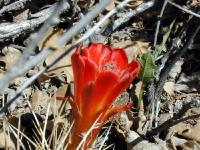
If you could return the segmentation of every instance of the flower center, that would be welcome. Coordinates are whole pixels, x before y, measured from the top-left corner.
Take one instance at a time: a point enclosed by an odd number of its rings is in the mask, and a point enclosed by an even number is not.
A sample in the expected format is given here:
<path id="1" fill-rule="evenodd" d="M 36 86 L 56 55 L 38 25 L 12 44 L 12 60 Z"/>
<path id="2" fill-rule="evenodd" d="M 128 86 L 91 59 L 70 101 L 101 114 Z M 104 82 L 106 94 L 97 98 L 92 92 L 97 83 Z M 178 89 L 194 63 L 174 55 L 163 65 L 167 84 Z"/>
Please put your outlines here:
<path id="1" fill-rule="evenodd" d="M 116 62 L 113 62 L 111 61 L 107 63 L 103 66 L 103 70 L 108 71 L 118 71 L 118 68 Z"/>

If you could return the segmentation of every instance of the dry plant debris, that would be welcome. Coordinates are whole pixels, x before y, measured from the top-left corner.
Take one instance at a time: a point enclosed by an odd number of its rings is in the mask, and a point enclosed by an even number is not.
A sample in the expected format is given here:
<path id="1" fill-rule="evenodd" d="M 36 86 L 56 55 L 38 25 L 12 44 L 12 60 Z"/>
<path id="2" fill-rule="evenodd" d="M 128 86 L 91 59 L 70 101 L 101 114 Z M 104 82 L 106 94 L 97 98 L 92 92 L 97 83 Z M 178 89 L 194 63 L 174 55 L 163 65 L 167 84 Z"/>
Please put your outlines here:
<path id="1" fill-rule="evenodd" d="M 45 150 L 84 149 L 157 150 L 181 150 L 200 149 L 200 55 L 199 51 L 200 33 L 200 0 L 194 0 L 165 0 L 161 1 L 155 0 L 75 0 L 68 1 L 64 0 L 47 0 L 43 1 L 37 0 L 0 0 L 0 149 L 23 150 L 34 150 L 38 149 Z M 95 57 L 108 54 L 100 52 L 100 48 L 94 48 L 95 42 L 97 47 L 103 45 L 108 49 L 124 49 L 120 55 L 115 55 L 115 61 L 103 66 L 111 72 L 116 69 L 115 63 L 122 65 L 125 58 L 129 64 L 134 60 L 140 62 L 141 69 L 138 77 L 134 76 L 129 82 L 129 84 L 123 85 L 122 91 L 113 90 L 109 84 L 115 80 L 114 76 L 108 75 L 101 80 L 101 88 L 92 88 L 92 84 L 83 88 L 85 91 L 77 97 L 77 88 L 82 86 L 79 82 L 83 77 L 89 80 L 95 68 L 91 60 L 99 60 Z M 84 77 L 81 67 L 80 59 L 73 59 L 74 66 L 70 60 L 77 47 L 93 47 L 94 52 L 91 56 L 87 75 Z M 109 103 L 105 100 L 102 104 L 102 91 L 113 96 Z M 86 60 L 85 50 L 79 50 L 79 56 Z M 80 72 L 79 80 L 74 72 Z M 127 57 L 121 57 L 122 54 Z"/>

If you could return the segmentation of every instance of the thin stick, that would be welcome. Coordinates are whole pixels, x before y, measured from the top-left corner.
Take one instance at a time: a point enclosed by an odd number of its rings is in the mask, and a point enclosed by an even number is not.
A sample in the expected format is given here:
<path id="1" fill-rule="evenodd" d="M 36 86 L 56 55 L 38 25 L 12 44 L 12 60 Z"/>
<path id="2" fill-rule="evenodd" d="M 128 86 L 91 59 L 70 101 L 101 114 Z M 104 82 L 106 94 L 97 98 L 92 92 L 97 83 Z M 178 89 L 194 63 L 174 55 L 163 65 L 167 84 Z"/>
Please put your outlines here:
<path id="1" fill-rule="evenodd" d="M 135 16 L 140 13 L 141 13 L 155 5 L 156 0 L 152 0 L 150 1 L 149 1 L 145 3 L 141 4 L 141 5 L 134 9 L 130 9 L 122 16 L 118 19 L 117 18 L 114 22 L 113 20 L 113 23 L 108 26 L 103 33 L 103 35 L 109 35 L 123 24 L 130 20 L 133 16 Z"/>
<path id="2" fill-rule="evenodd" d="M 28 107 L 29 105 L 30 110 L 34 117 L 36 122 L 37 128 L 38 126 L 39 131 L 41 134 L 42 136 L 42 132 L 43 133 L 39 122 L 37 117 L 36 116 L 35 112 L 32 110 L 31 105 L 29 101 L 27 101 Z M 47 149 L 49 149 L 49 147 L 45 138 L 44 142 Z M 36 135 L 37 135 L 37 134 L 36 133 Z"/>
<path id="3" fill-rule="evenodd" d="M 83 138 L 76 149 L 77 150 L 79 150 L 83 144 L 84 143 L 91 132 L 95 127 L 96 126 L 98 121 L 100 118 L 102 114 L 99 115 L 99 116 L 95 121 L 91 127 L 84 136 Z"/>
<path id="4" fill-rule="evenodd" d="M 74 124 L 74 121 L 73 121 L 70 127 L 67 132 L 66 134 L 65 132 L 65 135 L 60 142 L 57 148 L 57 150 L 61 149 L 62 143 L 63 145 L 69 135 Z M 65 147 L 65 149 L 66 149 L 66 148 Z"/>
<path id="5" fill-rule="evenodd" d="M 126 4 L 132 0 L 126 0 L 122 2 L 118 5 L 117 6 L 117 7 L 112 10 L 108 13 L 96 24 L 95 25 L 92 29 L 87 31 L 86 34 L 85 34 L 77 41 L 75 42 L 80 43 L 82 41 L 83 41 L 89 37 L 91 36 L 89 35 L 92 35 L 97 29 L 98 31 L 98 29 L 102 23 L 112 16 L 113 15 L 118 11 L 124 7 L 125 5 Z"/>
<path id="6" fill-rule="evenodd" d="M 10 70 L 6 72 L 4 76 L 0 79 L 0 93 L 2 93 L 7 86 L 8 88 L 9 83 L 15 78 L 25 73 L 29 68 L 26 67 L 27 64 L 26 63 L 28 60 L 29 56 L 31 56 L 34 52 L 35 48 L 36 48 L 38 43 L 46 32 L 48 31 L 51 26 L 57 24 L 59 21 L 59 11 L 63 9 L 64 1 L 65 0 L 61 0 L 59 3 L 55 4 L 51 7 L 53 14 L 48 20 L 46 17 L 45 21 L 47 19 L 46 23 L 45 23 L 37 34 L 36 33 L 31 36 L 31 41 L 28 45 L 26 49 L 22 55 L 16 62 L 16 64 L 14 64 Z M 32 67 L 35 65 L 33 62 Z M 31 67 L 30 65 L 29 67 Z M 24 69 L 25 68 L 27 69 Z"/>
<path id="7" fill-rule="evenodd" d="M 25 139 L 33 145 L 33 146 L 37 147 L 37 145 L 28 137 L 22 132 L 17 129 L 17 128 L 10 124 L 9 123 L 9 127 L 13 132 L 12 128 L 19 132 L 24 138 L 27 138 Z M 17 139 L 17 134 L 16 137 Z"/>
<path id="8" fill-rule="evenodd" d="M 20 150 L 19 139 L 20 139 L 20 135 L 19 134 L 21 133 L 19 133 L 21 125 L 21 116 L 19 116 L 18 125 L 17 138 L 18 136 L 17 141 L 17 150 Z"/>
<path id="9" fill-rule="evenodd" d="M 45 122 L 43 129 L 42 140 L 42 149 L 44 149 L 44 146 L 43 146 L 46 139 L 45 136 L 46 130 L 48 119 L 49 112 L 50 108 L 50 104 L 49 102 L 47 109 L 46 115 Z"/>
<path id="10" fill-rule="evenodd" d="M 3 114 L 6 110 L 15 100 L 17 98 L 21 95 L 21 92 L 25 89 L 43 73 L 49 69 L 49 68 L 53 66 L 73 50 L 78 44 L 82 42 L 89 37 L 95 32 L 94 28 L 98 28 L 101 24 L 99 24 L 97 23 L 94 27 L 88 31 L 82 36 L 85 38 L 80 38 L 83 40 L 79 40 L 73 44 L 72 44 L 70 48 L 69 48 L 62 54 L 52 62 L 44 68 L 39 71 L 39 72 L 34 75 L 21 86 L 17 91 L 15 96 L 0 110 L 0 114 Z M 68 33 L 68 31 L 64 37 L 58 40 L 60 41 L 56 42 L 62 44 L 66 42 L 66 41 L 63 40 L 68 40 L 70 34 L 71 38 L 72 37 L 74 33 L 74 30 L 79 31 L 75 29 L 80 27 L 78 26 L 82 26 L 83 25 L 79 23 L 83 22 L 85 26 L 88 23 L 84 21 L 81 21 L 85 19 L 83 18 L 78 24 L 72 27 L 73 29 L 72 31 Z M 33 61 L 37 60 L 41 60 L 40 61 L 46 58 L 52 51 L 49 51 L 49 49 L 45 49 L 39 54 L 33 58 Z M 118 9 L 126 4 L 125 3 L 124 1 L 123 5 L 119 5 Z M 97 11 L 95 6 L 96 9 L 92 9 L 94 10 L 90 12 L 88 13 L 91 14 L 93 13 L 93 11 Z M 88 18 L 92 19 L 93 19 L 96 16 L 93 16 L 93 18 L 91 18 L 90 14 Z M 109 17 L 110 15 L 111 14 L 107 15 L 106 14 L 105 18 Z M 104 20 L 107 20 L 103 18 L 101 18 Z M 128 2 L 129 0 L 125 1 Z M 113 12 L 110 13 L 113 14 Z M 91 30 L 93 31 L 91 32 L 90 30 Z M 55 47 L 57 47 L 56 44 Z M 27 66 L 29 65 L 27 64 L 26 64 Z M 101 4 L 100 6 L 102 7 Z M 1 85 L 0 88 L 1 90 Z M 106 7 L 105 5 L 104 7 Z M 87 17 L 87 15 L 85 16 Z M 102 21 L 101 23 L 103 23 Z"/>
<path id="11" fill-rule="evenodd" d="M 26 2 L 31 0 L 20 0 L 15 2 L 14 2 L 8 5 L 3 7 L 2 9 L 1 7 L 0 13 L 0 17 L 3 13 L 13 10 L 11 9 L 16 9 L 16 7 L 20 7 L 21 6 L 22 8 L 22 4 L 23 6 L 25 2 Z"/>
<path id="12" fill-rule="evenodd" d="M 11 131 L 14 135 L 17 140 L 17 142 L 19 142 L 22 146 L 23 149 L 25 149 L 25 147 L 22 141 L 21 142 L 21 138 L 20 140 L 18 134 L 16 134 L 14 130 L 9 126 Z M 17 150 L 20 150 L 18 148 L 20 147 L 17 147 Z M 18 130 L 17 131 L 18 133 Z M 19 145 L 18 144 L 18 146 L 19 146 Z"/>
<path id="13" fill-rule="evenodd" d="M 200 24 L 199 20 L 196 21 L 199 21 L 195 24 L 195 28 L 189 28 L 193 31 L 189 31 L 188 25 L 189 27 L 190 23 L 186 24 L 186 28 L 184 28 L 184 30 L 187 29 L 180 35 L 186 35 L 185 32 L 189 33 L 190 32 L 192 32 L 191 33 L 187 39 L 187 41 L 180 41 L 185 43 L 184 44 L 184 45 L 180 47 L 175 47 L 173 44 L 169 53 L 166 53 L 166 54 L 168 58 L 165 60 L 165 68 L 162 69 L 159 74 L 159 81 L 156 77 L 150 86 L 149 91 L 150 92 L 148 98 L 149 102 L 151 102 L 152 107 L 150 119 L 149 128 L 150 130 L 152 127 L 153 121 L 155 113 L 155 103 L 156 105 L 158 100 L 159 100 L 162 93 L 164 84 L 166 81 L 169 73 L 171 69 L 178 59 L 187 51 L 189 46 L 191 45 L 193 41 L 200 29 Z M 191 20 L 192 24 L 195 18 L 192 18 Z M 180 40 L 182 40 L 183 37 L 182 36 Z M 169 57 L 170 54 L 170 59 L 168 59 Z M 150 90 L 153 89 L 153 91 Z M 180 50 L 181 47 L 181 52 Z M 192 25 L 193 27 L 193 24 Z"/>
<path id="14" fill-rule="evenodd" d="M 166 129 L 168 129 L 176 124 L 189 119 L 196 118 L 200 117 L 200 114 L 194 115 L 187 117 L 181 119 L 182 116 L 190 109 L 194 107 L 200 107 L 200 101 L 198 100 L 194 100 L 184 105 L 183 106 L 180 111 L 176 114 L 175 114 L 173 118 L 169 119 L 162 124 L 155 128 L 147 132 L 146 135 L 148 137 L 150 137 L 157 134 L 157 133 L 161 132 Z"/>
<path id="15" fill-rule="evenodd" d="M 194 12 L 184 8 L 177 4 L 169 0 L 168 0 L 168 4 L 169 3 L 174 6 L 186 12 L 187 13 L 199 18 L 200 18 L 200 15 L 196 13 L 194 13 Z"/>
<path id="16" fill-rule="evenodd" d="M 104 140 L 103 140 L 101 145 L 99 149 L 100 150 L 102 150 L 105 143 L 107 139 L 105 138 L 107 138 L 109 133 L 110 133 L 111 128 L 113 124 L 113 121 L 112 121 L 108 129 L 107 130 Z"/>
<path id="17" fill-rule="evenodd" d="M 56 44 L 58 45 L 62 45 L 68 42 L 71 38 L 72 37 L 75 35 L 87 24 L 95 18 L 93 17 L 96 17 L 99 13 L 103 11 L 107 5 L 112 1 L 110 0 L 103 0 L 93 8 L 90 12 L 85 15 L 83 19 L 79 20 L 81 21 L 73 27 L 69 29 L 69 31 L 62 37 L 61 38 Z"/>
<path id="18" fill-rule="evenodd" d="M 160 20 L 162 16 L 167 5 L 168 0 L 165 0 L 163 5 L 159 16 L 158 15 L 157 27 L 156 25 L 156 30 L 154 38 L 154 42 L 153 46 L 155 47 L 157 43 L 157 39 L 159 31 L 161 20 Z"/>

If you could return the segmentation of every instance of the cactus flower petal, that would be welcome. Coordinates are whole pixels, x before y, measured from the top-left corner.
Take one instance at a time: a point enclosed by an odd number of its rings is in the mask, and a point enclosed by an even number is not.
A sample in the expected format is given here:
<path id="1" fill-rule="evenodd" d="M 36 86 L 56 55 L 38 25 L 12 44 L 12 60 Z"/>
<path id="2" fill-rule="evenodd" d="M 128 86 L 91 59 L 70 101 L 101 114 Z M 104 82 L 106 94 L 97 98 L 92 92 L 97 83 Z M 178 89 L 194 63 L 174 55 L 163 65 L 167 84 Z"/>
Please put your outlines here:
<path id="1" fill-rule="evenodd" d="M 74 77 L 74 96 L 72 110 L 74 106 L 77 108 L 73 110 L 75 122 L 71 132 L 68 144 L 68 149 L 75 149 L 81 140 L 82 139 L 80 135 L 82 135 L 87 132 L 95 121 L 101 113 L 101 117 L 97 123 L 101 125 L 93 130 L 88 138 L 85 143 L 84 148 L 91 144 L 97 135 L 106 120 L 109 117 L 121 111 L 129 109 L 133 105 L 129 103 L 125 105 L 115 107 L 111 105 L 119 95 L 130 85 L 132 81 L 138 74 L 140 70 L 140 64 L 134 60 L 128 65 L 128 59 L 123 49 L 114 49 L 110 46 L 99 43 L 93 43 L 89 47 L 85 48 L 78 47 L 75 52 L 72 56 L 72 65 Z"/>

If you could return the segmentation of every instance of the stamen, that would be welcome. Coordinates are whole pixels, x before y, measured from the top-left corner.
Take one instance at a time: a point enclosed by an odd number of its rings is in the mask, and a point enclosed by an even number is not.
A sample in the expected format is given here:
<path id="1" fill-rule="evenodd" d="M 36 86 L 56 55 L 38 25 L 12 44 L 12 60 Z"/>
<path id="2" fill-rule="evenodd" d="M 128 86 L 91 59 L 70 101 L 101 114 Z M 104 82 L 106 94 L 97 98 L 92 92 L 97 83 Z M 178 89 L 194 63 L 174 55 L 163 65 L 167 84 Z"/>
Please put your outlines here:
<path id="1" fill-rule="evenodd" d="M 113 62 L 111 61 L 107 63 L 103 66 L 103 70 L 117 71 L 118 70 L 116 62 Z"/>

